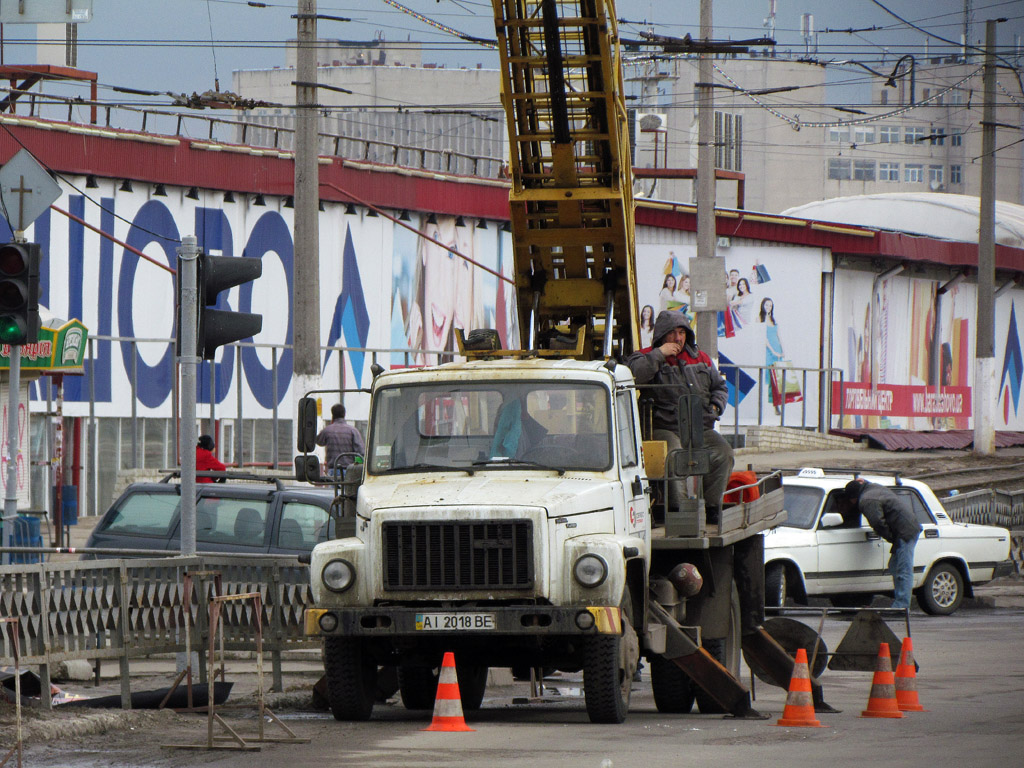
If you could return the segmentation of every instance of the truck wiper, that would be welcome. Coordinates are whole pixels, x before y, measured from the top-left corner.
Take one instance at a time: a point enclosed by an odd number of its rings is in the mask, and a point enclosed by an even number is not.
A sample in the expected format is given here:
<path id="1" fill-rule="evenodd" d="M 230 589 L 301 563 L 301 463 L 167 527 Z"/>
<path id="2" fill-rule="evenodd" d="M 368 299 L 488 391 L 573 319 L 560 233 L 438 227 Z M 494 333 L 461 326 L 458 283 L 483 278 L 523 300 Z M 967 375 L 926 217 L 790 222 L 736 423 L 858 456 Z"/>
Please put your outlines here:
<path id="1" fill-rule="evenodd" d="M 491 457 L 493 458 L 480 459 L 473 462 L 473 466 L 490 466 L 494 465 L 517 466 L 523 466 L 556 471 L 560 477 L 565 474 L 567 470 L 563 467 L 557 467 L 544 464 L 533 461 L 509 457 Z"/>
<path id="2" fill-rule="evenodd" d="M 387 474 L 408 472 L 422 470 L 464 471 L 471 476 L 474 474 L 474 470 L 468 467 L 448 465 L 442 465 L 430 463 L 419 462 L 419 463 L 394 467 L 386 471 Z"/>

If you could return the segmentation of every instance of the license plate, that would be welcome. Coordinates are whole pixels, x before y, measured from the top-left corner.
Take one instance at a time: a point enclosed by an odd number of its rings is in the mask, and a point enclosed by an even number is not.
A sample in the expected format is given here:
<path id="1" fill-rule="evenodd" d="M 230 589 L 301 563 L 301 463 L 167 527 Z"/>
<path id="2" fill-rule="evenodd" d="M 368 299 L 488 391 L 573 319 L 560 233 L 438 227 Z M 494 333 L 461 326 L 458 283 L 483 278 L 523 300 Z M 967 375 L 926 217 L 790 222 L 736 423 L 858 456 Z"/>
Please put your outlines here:
<path id="1" fill-rule="evenodd" d="M 492 630 L 496 629 L 495 615 L 491 613 L 448 612 L 450 613 L 426 613 L 416 614 L 415 628 L 419 631 L 481 631 Z"/>

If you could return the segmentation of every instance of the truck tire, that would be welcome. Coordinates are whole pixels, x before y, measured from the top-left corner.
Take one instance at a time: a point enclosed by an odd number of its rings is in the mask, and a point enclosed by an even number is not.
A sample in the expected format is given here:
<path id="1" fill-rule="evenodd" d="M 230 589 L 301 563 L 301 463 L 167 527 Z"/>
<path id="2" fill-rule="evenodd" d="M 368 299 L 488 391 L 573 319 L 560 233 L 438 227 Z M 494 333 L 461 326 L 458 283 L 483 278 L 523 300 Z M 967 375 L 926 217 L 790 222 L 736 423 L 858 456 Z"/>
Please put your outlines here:
<path id="1" fill-rule="evenodd" d="M 783 563 L 773 563 L 765 568 L 765 606 L 770 607 L 782 607 L 785 603 L 788 588 L 786 568 Z"/>
<path id="2" fill-rule="evenodd" d="M 741 634 L 740 605 L 738 592 L 734 583 L 731 597 L 728 635 L 724 638 L 703 638 L 702 645 L 706 651 L 730 671 L 733 676 L 738 676 L 741 650 Z M 694 686 L 694 692 L 698 710 L 704 714 L 725 714 L 725 709 L 709 694 L 698 686 Z"/>
<path id="3" fill-rule="evenodd" d="M 404 707 L 410 711 L 429 710 L 433 708 L 438 680 L 438 672 L 436 668 L 417 666 L 400 666 L 398 670 L 398 677 L 400 696 Z"/>
<path id="4" fill-rule="evenodd" d="M 402 701 L 405 708 L 412 711 L 433 709 L 439 677 L 439 668 L 415 666 L 400 666 L 398 672 L 399 688 Z M 488 666 L 457 665 L 456 670 L 461 703 L 464 711 L 475 711 L 480 709 L 486 689 L 488 670 Z"/>
<path id="5" fill-rule="evenodd" d="M 694 688 L 688 675 L 673 662 L 661 656 L 655 656 L 650 658 L 652 690 L 657 710 L 663 713 L 686 714 L 691 711 L 694 700 Z"/>
<path id="6" fill-rule="evenodd" d="M 622 632 L 618 635 L 601 634 L 586 637 L 584 641 L 584 665 L 583 669 L 584 695 L 588 716 L 592 723 L 618 724 L 624 721 L 628 712 L 632 681 L 639 657 L 639 641 L 635 630 L 632 625 L 632 602 L 627 588 L 620 605 Z"/>
<path id="7" fill-rule="evenodd" d="M 361 641 L 351 638 L 333 636 L 325 638 L 324 661 L 329 705 L 335 719 L 341 721 L 364 721 L 370 718 L 376 694 L 377 665 L 366 651 Z"/>
<path id="8" fill-rule="evenodd" d="M 916 595 L 918 603 L 925 612 L 931 615 L 949 615 L 955 612 L 960 606 L 964 597 L 964 580 L 962 575 L 956 567 L 948 563 L 938 563 L 930 570 Z"/>

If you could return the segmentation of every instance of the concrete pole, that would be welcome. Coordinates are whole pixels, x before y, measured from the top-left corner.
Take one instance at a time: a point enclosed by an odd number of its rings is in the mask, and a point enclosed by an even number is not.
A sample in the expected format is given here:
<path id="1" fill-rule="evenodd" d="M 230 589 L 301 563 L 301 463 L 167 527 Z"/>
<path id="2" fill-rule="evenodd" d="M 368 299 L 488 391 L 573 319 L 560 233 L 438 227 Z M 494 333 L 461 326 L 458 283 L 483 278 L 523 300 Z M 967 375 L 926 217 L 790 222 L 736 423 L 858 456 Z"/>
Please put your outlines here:
<path id="1" fill-rule="evenodd" d="M 180 548 L 182 555 L 188 556 L 196 553 L 196 406 L 196 384 L 198 361 L 197 348 L 198 295 L 197 274 L 198 250 L 196 236 L 184 236 L 178 252 L 178 278 L 181 283 L 181 303 L 179 325 L 181 355 L 179 361 L 181 381 L 180 440 L 181 480 L 180 484 L 181 502 Z"/>
<path id="2" fill-rule="evenodd" d="M 974 431 L 974 454 L 991 456 L 995 451 L 995 435 L 996 391 L 994 351 L 995 213 L 996 170 L 995 165 L 996 120 L 995 107 L 995 70 L 996 20 L 986 21 L 986 34 L 983 81 L 984 97 L 982 129 L 981 183 L 979 213 L 979 234 L 974 391 L 973 403 Z"/>
<path id="3" fill-rule="evenodd" d="M 698 64 L 698 79 L 703 85 L 698 90 L 698 162 L 697 185 L 697 259 L 711 259 L 715 257 L 716 239 L 715 208 L 716 199 L 713 90 L 710 86 L 713 80 L 712 53 L 701 53 Z M 717 307 L 711 300 L 709 310 L 697 309 L 697 343 L 713 360 L 717 360 Z M 700 37 L 705 42 L 710 40 L 712 33 L 712 0 L 700 0 Z M 722 285 L 691 285 L 691 295 L 699 289 L 709 296 L 723 291 Z"/>
<path id="4" fill-rule="evenodd" d="M 20 355 L 21 345 L 10 345 L 9 350 L 8 406 L 7 419 L 7 461 L 6 488 L 3 516 L 12 527 L 18 510 L 17 488 L 19 443 L 20 371 L 21 364 Z"/>
<path id="5" fill-rule="evenodd" d="M 319 210 L 318 125 L 319 113 L 316 107 L 317 97 L 317 43 L 316 0 L 298 0 L 296 90 L 295 174 L 294 187 L 294 237 L 295 241 L 293 287 L 293 420 L 297 410 L 297 400 L 307 391 L 320 388 L 320 326 L 318 214 Z"/>

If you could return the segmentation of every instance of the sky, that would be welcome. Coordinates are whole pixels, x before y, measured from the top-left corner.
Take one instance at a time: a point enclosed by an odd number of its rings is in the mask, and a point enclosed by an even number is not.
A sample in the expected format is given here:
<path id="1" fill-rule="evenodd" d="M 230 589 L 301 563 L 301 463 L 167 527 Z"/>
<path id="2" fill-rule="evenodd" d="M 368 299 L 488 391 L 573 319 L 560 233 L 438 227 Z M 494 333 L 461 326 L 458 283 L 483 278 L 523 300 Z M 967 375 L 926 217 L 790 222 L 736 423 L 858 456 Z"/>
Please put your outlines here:
<path id="1" fill-rule="evenodd" d="M 93 0 L 93 21 L 79 26 L 79 68 L 98 72 L 101 101 L 130 102 L 133 97 L 111 91 L 104 86 L 118 86 L 162 92 L 187 93 L 213 90 L 218 79 L 221 91 L 231 90 L 232 70 L 284 66 L 284 41 L 295 36 L 296 0 L 268 0 L 254 4 L 243 0 Z M 805 52 L 805 43 L 800 32 L 802 13 L 813 13 L 818 59 L 826 63 L 851 59 L 878 65 L 884 57 L 890 64 L 905 53 L 935 56 L 952 54 L 951 47 L 900 22 L 872 0 L 776 0 L 776 36 L 779 51 Z M 371 40 L 380 35 L 393 42 L 409 39 L 424 43 L 423 60 L 453 66 L 497 68 L 497 53 L 459 39 L 398 10 L 383 0 L 318 0 L 318 13 L 349 18 L 350 22 L 320 21 L 319 36 L 347 40 Z M 619 0 L 617 10 L 622 38 L 637 38 L 643 29 L 669 36 L 698 35 L 699 0 Z M 406 6 L 438 23 L 471 35 L 494 38 L 492 9 L 488 0 L 402 0 Z M 880 0 L 888 9 L 934 34 L 954 41 L 961 38 L 964 4 L 962 0 Z M 744 39 L 764 36 L 771 0 L 717 0 L 714 4 L 715 39 Z M 1015 39 L 1024 36 L 1024 4 L 1019 0 L 973 0 L 972 40 L 982 42 L 986 18 L 1010 17 L 998 26 L 999 46 L 1010 56 Z M 34 62 L 35 25 L 4 24 L 3 51 L 5 64 Z M 864 82 L 864 70 L 852 66 L 832 68 L 832 78 Z"/>

